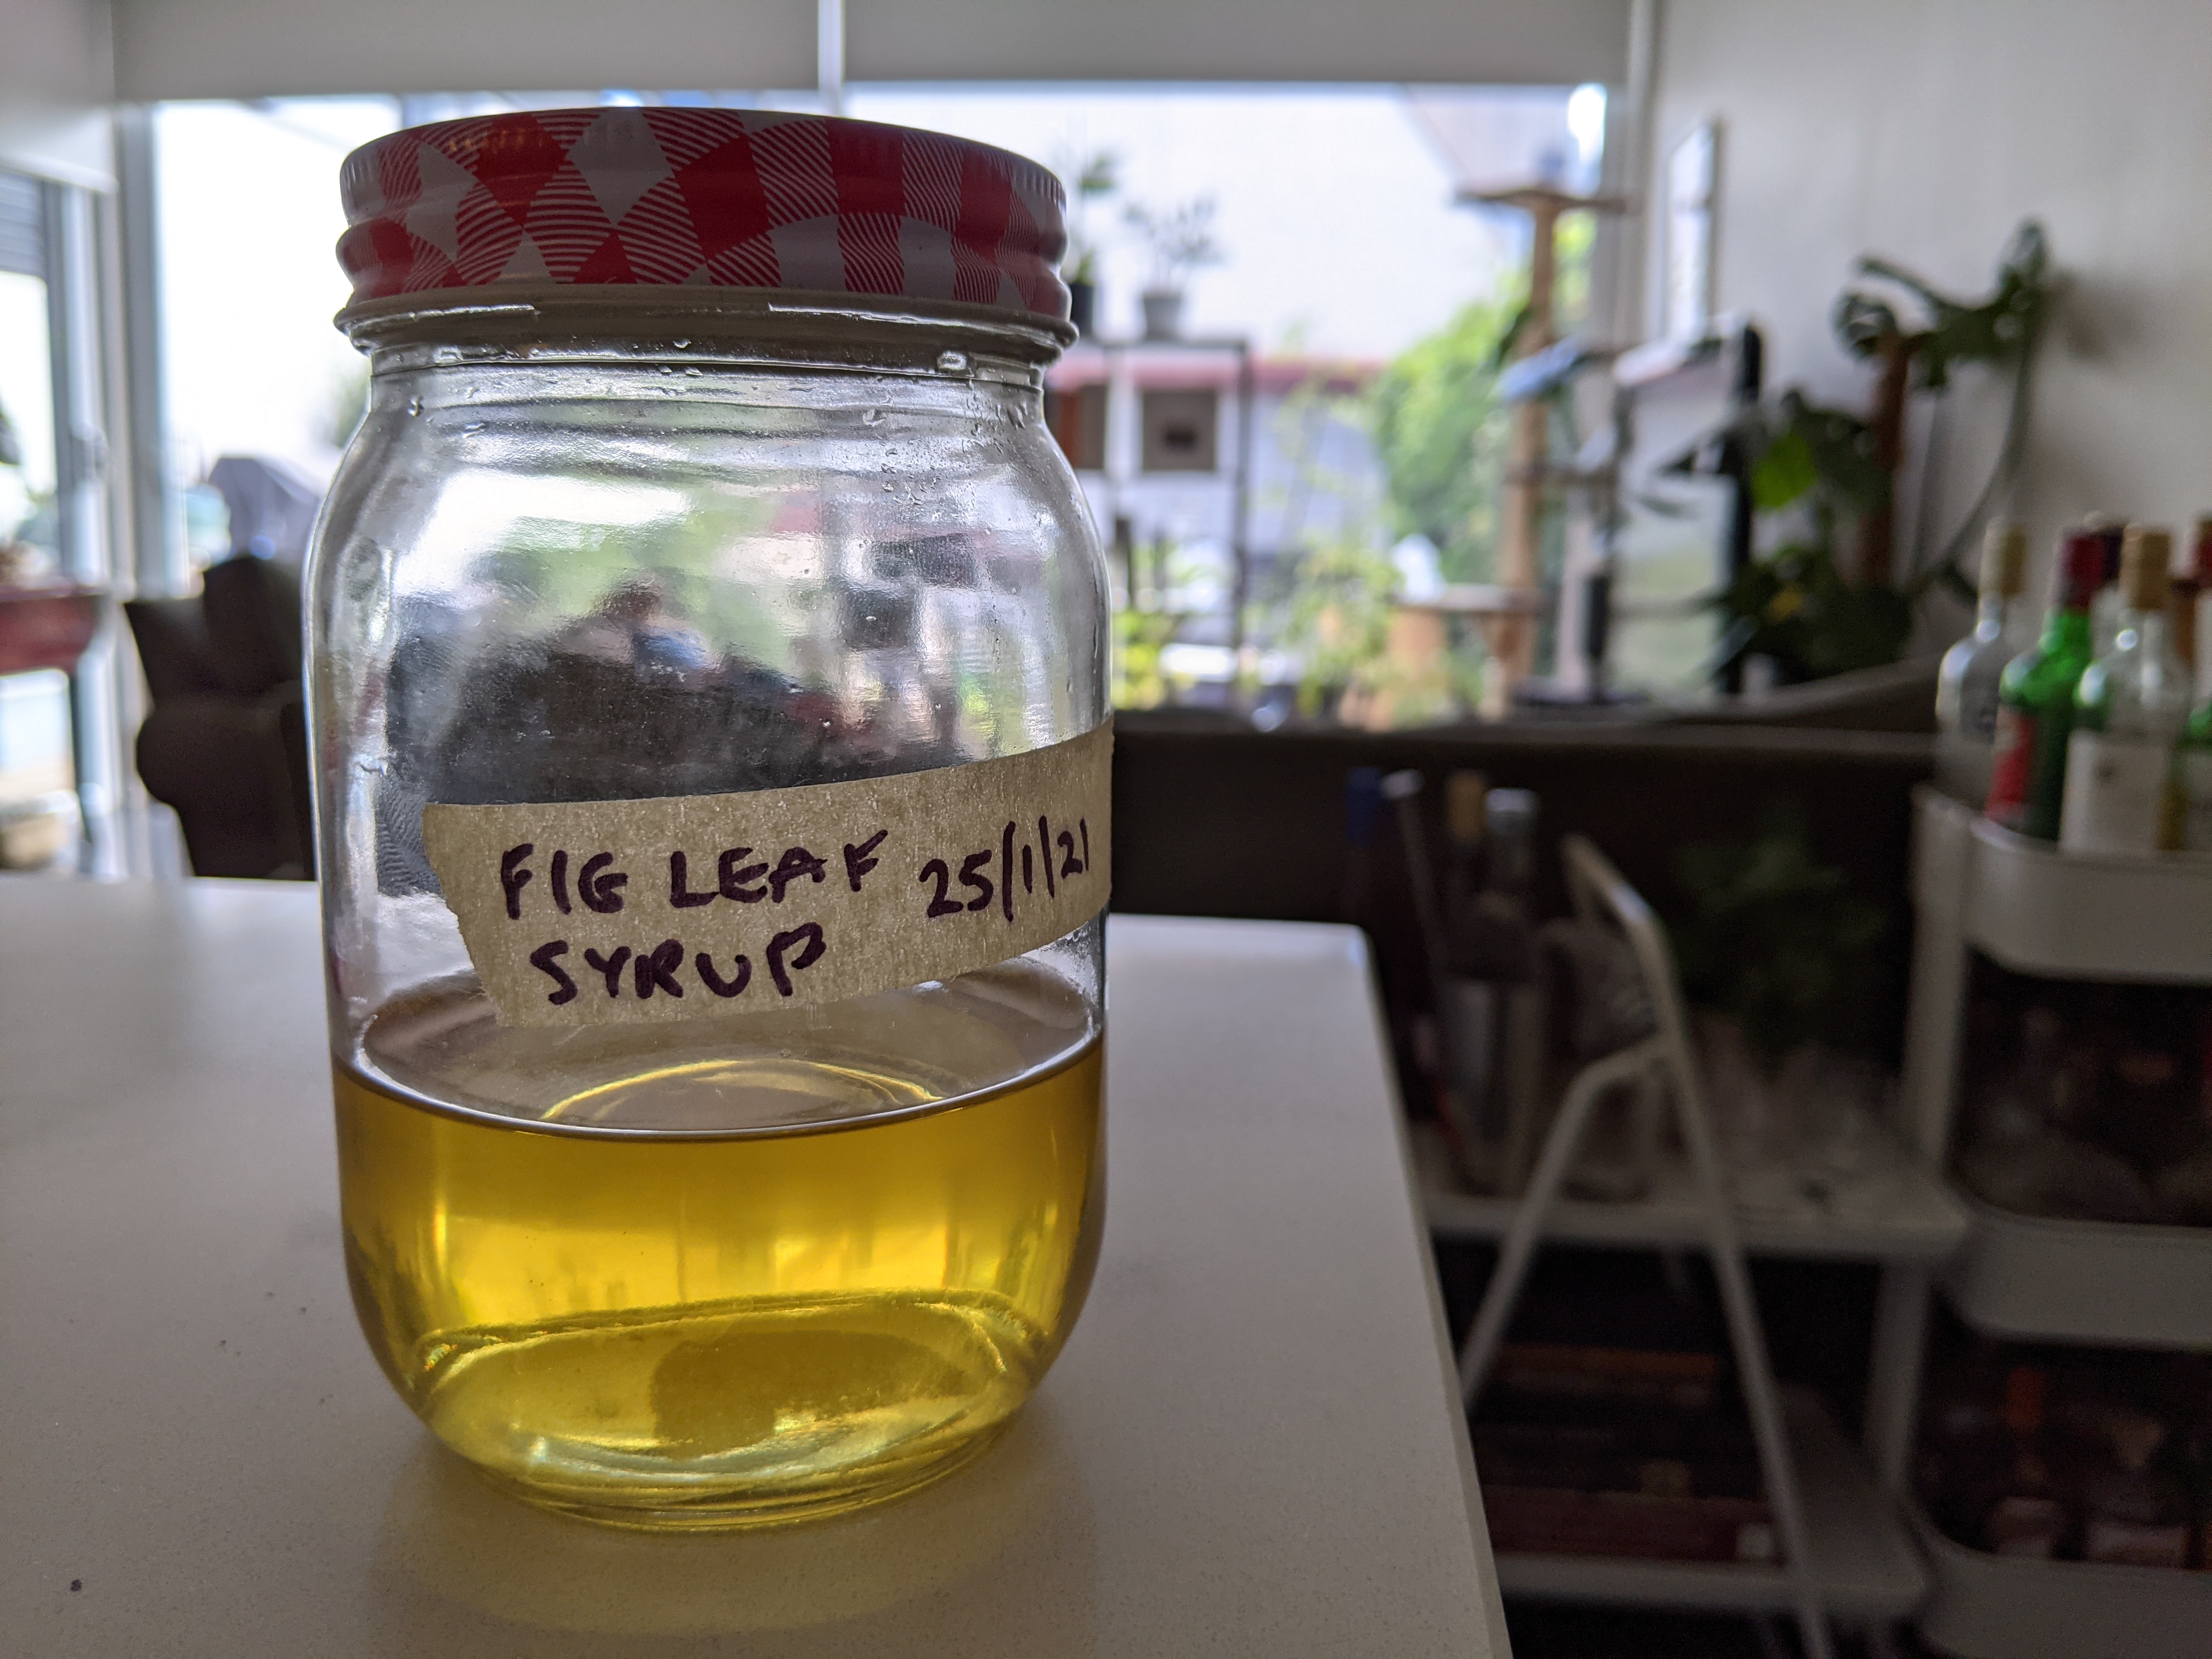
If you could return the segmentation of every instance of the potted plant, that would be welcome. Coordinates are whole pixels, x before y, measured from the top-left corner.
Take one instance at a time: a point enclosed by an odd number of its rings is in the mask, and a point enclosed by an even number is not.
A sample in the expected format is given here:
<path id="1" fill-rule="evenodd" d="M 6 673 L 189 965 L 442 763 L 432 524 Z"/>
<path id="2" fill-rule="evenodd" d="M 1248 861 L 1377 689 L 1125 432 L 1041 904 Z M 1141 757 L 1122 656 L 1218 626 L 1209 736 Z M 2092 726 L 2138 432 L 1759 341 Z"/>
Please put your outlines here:
<path id="1" fill-rule="evenodd" d="M 1222 263 L 1223 253 L 1212 232 L 1215 203 L 1205 197 L 1159 210 L 1135 203 L 1125 210 L 1127 221 L 1145 238 L 1152 255 L 1152 277 L 1141 297 L 1145 321 L 1144 334 L 1147 339 L 1174 339 L 1181 334 L 1187 278 L 1199 267 Z"/>
<path id="2" fill-rule="evenodd" d="M 1997 495 L 2016 473 L 2024 449 L 2031 375 L 2052 284 L 2043 230 L 2031 220 L 2020 226 L 2001 258 L 1995 289 L 1978 303 L 1950 298 L 1896 264 L 1870 257 L 1859 261 L 1860 275 L 1881 279 L 1912 297 L 1927 320 L 1910 326 L 1880 294 L 1850 289 L 1838 301 L 1831 322 L 1840 344 L 1878 370 L 1871 416 L 1814 404 L 1795 388 L 1745 412 L 1729 435 L 1746 461 L 1752 506 L 1780 527 L 1779 544 L 1739 571 L 1713 602 L 1724 621 L 1720 663 L 1765 657 L 1784 684 L 1805 681 L 1898 661 L 1911 636 L 1917 603 L 1939 583 L 1971 599 L 1973 591 L 1959 562 Z M 1998 459 L 1963 520 L 1940 544 L 1897 558 L 1894 485 L 1902 459 L 1905 396 L 1914 377 L 1921 390 L 1941 395 L 1960 363 L 2004 370 L 2012 379 L 2010 405 Z M 1847 528 L 1856 535 L 1856 556 L 1847 574 L 1842 555 Z"/>
<path id="3" fill-rule="evenodd" d="M 1068 161 L 1062 168 L 1069 200 L 1068 246 L 1062 264 L 1071 300 L 1070 319 L 1080 334 L 1094 333 L 1099 246 L 1088 228 L 1088 209 L 1092 203 L 1110 196 L 1119 188 L 1119 156 L 1113 150 L 1101 150 Z"/>

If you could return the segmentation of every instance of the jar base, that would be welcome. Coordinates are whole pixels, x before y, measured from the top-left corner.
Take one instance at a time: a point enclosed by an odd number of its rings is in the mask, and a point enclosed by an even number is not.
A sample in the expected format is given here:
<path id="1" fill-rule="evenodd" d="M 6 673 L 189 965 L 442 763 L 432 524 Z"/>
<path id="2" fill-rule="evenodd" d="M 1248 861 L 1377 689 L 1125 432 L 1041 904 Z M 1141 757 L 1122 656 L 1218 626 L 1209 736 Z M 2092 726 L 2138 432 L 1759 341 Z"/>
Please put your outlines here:
<path id="1" fill-rule="evenodd" d="M 924 1455 L 870 1468 L 859 1478 L 829 1486 L 775 1489 L 757 1488 L 705 1494 L 640 1491 L 633 1497 L 613 1502 L 605 1497 L 586 1498 L 526 1481 L 480 1464 L 470 1463 L 471 1470 L 501 1493 L 542 1510 L 588 1523 L 624 1530 L 660 1533 L 758 1530 L 825 1520 L 902 1498 L 957 1473 L 989 1450 L 1013 1420 L 1010 1415 L 957 1444 Z"/>

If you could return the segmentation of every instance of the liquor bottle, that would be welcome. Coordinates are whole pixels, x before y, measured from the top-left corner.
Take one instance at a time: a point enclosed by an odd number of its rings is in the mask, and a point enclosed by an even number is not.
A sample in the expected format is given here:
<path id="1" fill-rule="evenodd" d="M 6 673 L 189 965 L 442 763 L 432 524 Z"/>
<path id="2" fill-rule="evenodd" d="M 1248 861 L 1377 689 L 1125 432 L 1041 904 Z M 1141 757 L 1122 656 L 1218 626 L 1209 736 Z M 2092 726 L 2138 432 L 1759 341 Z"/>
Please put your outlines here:
<path id="1" fill-rule="evenodd" d="M 1510 1146 L 1517 1103 L 1541 1060 L 1541 1008 L 1535 981 L 1534 922 L 1531 894 L 1535 856 L 1536 798 L 1527 790 L 1485 789 L 1480 774 L 1454 773 L 1447 786 L 1447 823 L 1453 848 L 1446 908 L 1446 963 L 1437 997 L 1451 1087 L 1471 1119 L 1462 1149 L 1464 1174 L 1477 1190 L 1513 1192 L 1520 1147 Z"/>
<path id="2" fill-rule="evenodd" d="M 2048 1377 L 2039 1367 L 2015 1366 L 2006 1376 L 2001 1418 L 2010 1454 L 1999 1471 L 1993 1500 L 1984 1512 L 1984 1547 L 1999 1555 L 2047 1559 L 2056 1555 L 2069 1530 L 2070 1517 L 2050 1465 L 2044 1421 Z"/>
<path id="3" fill-rule="evenodd" d="M 1945 793 L 1976 806 L 1987 800 L 1998 709 L 1999 680 L 2014 649 L 2011 625 L 2014 602 L 2024 585 L 2027 544 L 2025 529 L 2015 524 L 1990 524 L 1984 540 L 1976 621 L 1972 631 L 1947 651 L 1940 667 L 1936 696 L 1937 740 L 1936 783 Z"/>
<path id="4" fill-rule="evenodd" d="M 2161 528 L 2130 525 L 2126 532 L 2120 584 L 2125 608 L 2112 649 L 2085 670 L 2075 689 L 2074 725 L 2068 746 L 2060 842 L 2067 851 L 2146 854 L 2179 847 L 2181 818 L 2174 782 L 2176 744 L 2187 720 L 2192 699 L 2188 678 L 2168 642 L 2166 604 L 2172 551 L 2172 535 Z"/>
<path id="5" fill-rule="evenodd" d="M 1994 1207 L 2027 1216 L 2113 1222 L 2148 1222 L 2159 1218 L 2156 1202 L 2137 1170 L 2124 1159 L 2076 1133 L 2081 1081 L 2063 1050 L 2061 1018 L 2050 1007 L 2030 1007 L 2021 1022 L 2017 1064 L 1971 1118 L 1958 1162 L 1959 1175 L 1978 1198 Z"/>
<path id="6" fill-rule="evenodd" d="M 2183 803 L 2182 846 L 2188 851 L 2212 852 L 2212 517 L 2198 520 L 2197 544 L 2194 550 L 2195 607 L 2193 637 L 2196 683 L 2193 707 L 2177 748 L 2175 780 Z"/>
<path id="7" fill-rule="evenodd" d="M 2193 668 L 2197 661 L 2197 617 L 2201 602 L 2212 584 L 2212 515 L 2200 515 L 2196 521 L 2190 554 L 2172 577 L 2169 602 L 2170 633 L 2175 653 L 2185 665 Z"/>
<path id="8" fill-rule="evenodd" d="M 1486 853 L 1483 889 L 1469 909 L 1468 926 L 1455 944 L 1467 972 L 1494 987 L 1490 1114 L 1500 1151 L 1499 1188 L 1510 1196 L 1518 1194 L 1530 1171 L 1537 1145 L 1546 1034 L 1542 994 L 1536 979 L 1534 897 L 1538 797 L 1526 789 L 1496 788 L 1486 795 Z"/>
<path id="9" fill-rule="evenodd" d="M 2084 521 L 2084 528 L 2094 531 L 2100 539 L 2104 557 L 2100 582 L 2091 605 L 2091 659 L 2106 654 L 2112 647 L 2121 625 L 2121 616 L 2124 606 L 2118 586 L 2126 526 L 2124 521 L 2100 514 L 2091 514 Z"/>
<path id="10" fill-rule="evenodd" d="M 1464 913 L 1481 887 L 1481 868 L 1486 831 L 1487 781 L 1481 772 L 1462 769 L 1449 774 L 1445 794 L 1446 823 L 1449 855 L 1443 901 L 1448 929 Z"/>
<path id="11" fill-rule="evenodd" d="M 2160 1455 L 2173 1436 L 2169 1424 L 2155 1414 L 2104 1395 L 2094 1388 L 2066 1408 L 2067 1425 L 2075 1445 L 2088 1454 L 2071 1473 L 2081 1516 L 2081 1559 L 2092 1562 L 2172 1569 L 2186 1566 L 2189 1551 L 2190 1497 L 2179 1472 L 2187 1466 L 2179 1455 Z"/>
<path id="12" fill-rule="evenodd" d="M 2025 835 L 2054 842 L 2058 836 L 2068 744 L 2072 727 L 2075 685 L 2090 662 L 2091 607 L 2103 580 L 2105 550 L 2100 532 L 2087 528 L 2071 532 L 2063 539 L 2054 593 L 2039 642 L 2008 662 L 2000 678 L 1999 710 L 1986 814 L 1996 823 Z"/>

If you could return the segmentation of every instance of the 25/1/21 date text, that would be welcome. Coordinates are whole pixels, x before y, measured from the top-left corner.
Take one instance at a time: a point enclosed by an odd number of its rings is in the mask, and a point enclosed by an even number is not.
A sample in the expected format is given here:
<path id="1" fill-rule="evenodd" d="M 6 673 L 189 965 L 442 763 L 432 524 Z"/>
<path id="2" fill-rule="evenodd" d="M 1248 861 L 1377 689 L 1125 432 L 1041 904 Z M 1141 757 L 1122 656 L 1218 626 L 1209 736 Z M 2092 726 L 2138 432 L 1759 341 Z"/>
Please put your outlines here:
<path id="1" fill-rule="evenodd" d="M 1036 822 L 1036 841 L 1033 846 L 1012 819 L 1005 823 L 998 847 L 969 854 L 958 862 L 958 882 L 971 896 L 964 899 L 951 896 L 954 870 L 945 859 L 932 859 L 923 866 L 917 880 L 933 888 L 925 915 L 932 920 L 989 909 L 994 896 L 1006 922 L 1014 921 L 1016 869 L 1024 894 L 1035 894 L 1040 872 L 1048 898 L 1056 896 L 1060 882 L 1086 874 L 1090 867 L 1090 837 L 1087 819 L 1080 819 L 1073 830 L 1063 824 L 1055 832 L 1048 815 L 1040 815 Z M 995 879 L 988 873 L 995 854 L 999 873 Z"/>

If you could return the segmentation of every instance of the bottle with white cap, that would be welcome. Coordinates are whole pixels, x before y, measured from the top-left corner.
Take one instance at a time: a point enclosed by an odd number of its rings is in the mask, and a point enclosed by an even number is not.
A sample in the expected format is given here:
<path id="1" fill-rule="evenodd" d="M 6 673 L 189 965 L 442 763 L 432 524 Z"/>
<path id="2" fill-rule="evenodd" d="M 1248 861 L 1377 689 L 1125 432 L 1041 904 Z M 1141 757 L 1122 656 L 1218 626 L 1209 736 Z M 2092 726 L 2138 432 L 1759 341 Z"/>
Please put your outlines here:
<path id="1" fill-rule="evenodd" d="M 2182 814 L 2175 781 L 2175 749 L 2189 716 L 2191 696 L 2189 677 L 2171 647 L 2166 609 L 2172 551 L 2172 534 L 2162 528 L 2131 524 L 2126 531 L 2121 563 L 2121 624 L 2111 649 L 2090 665 L 2076 690 L 2074 727 L 2069 744 L 2060 843 L 2068 851 L 2147 854 L 2180 846 Z"/>
<path id="2" fill-rule="evenodd" d="M 2027 533 L 2019 524 L 1991 523 L 1984 538 L 1977 615 L 1973 629 L 1948 651 L 1940 666 L 1936 696 L 1937 740 L 1936 781 L 1939 789 L 1979 809 L 1988 796 L 1999 704 L 1999 684 L 2005 665 L 2018 648 L 2013 626 L 2015 602 L 2024 586 Z"/>

